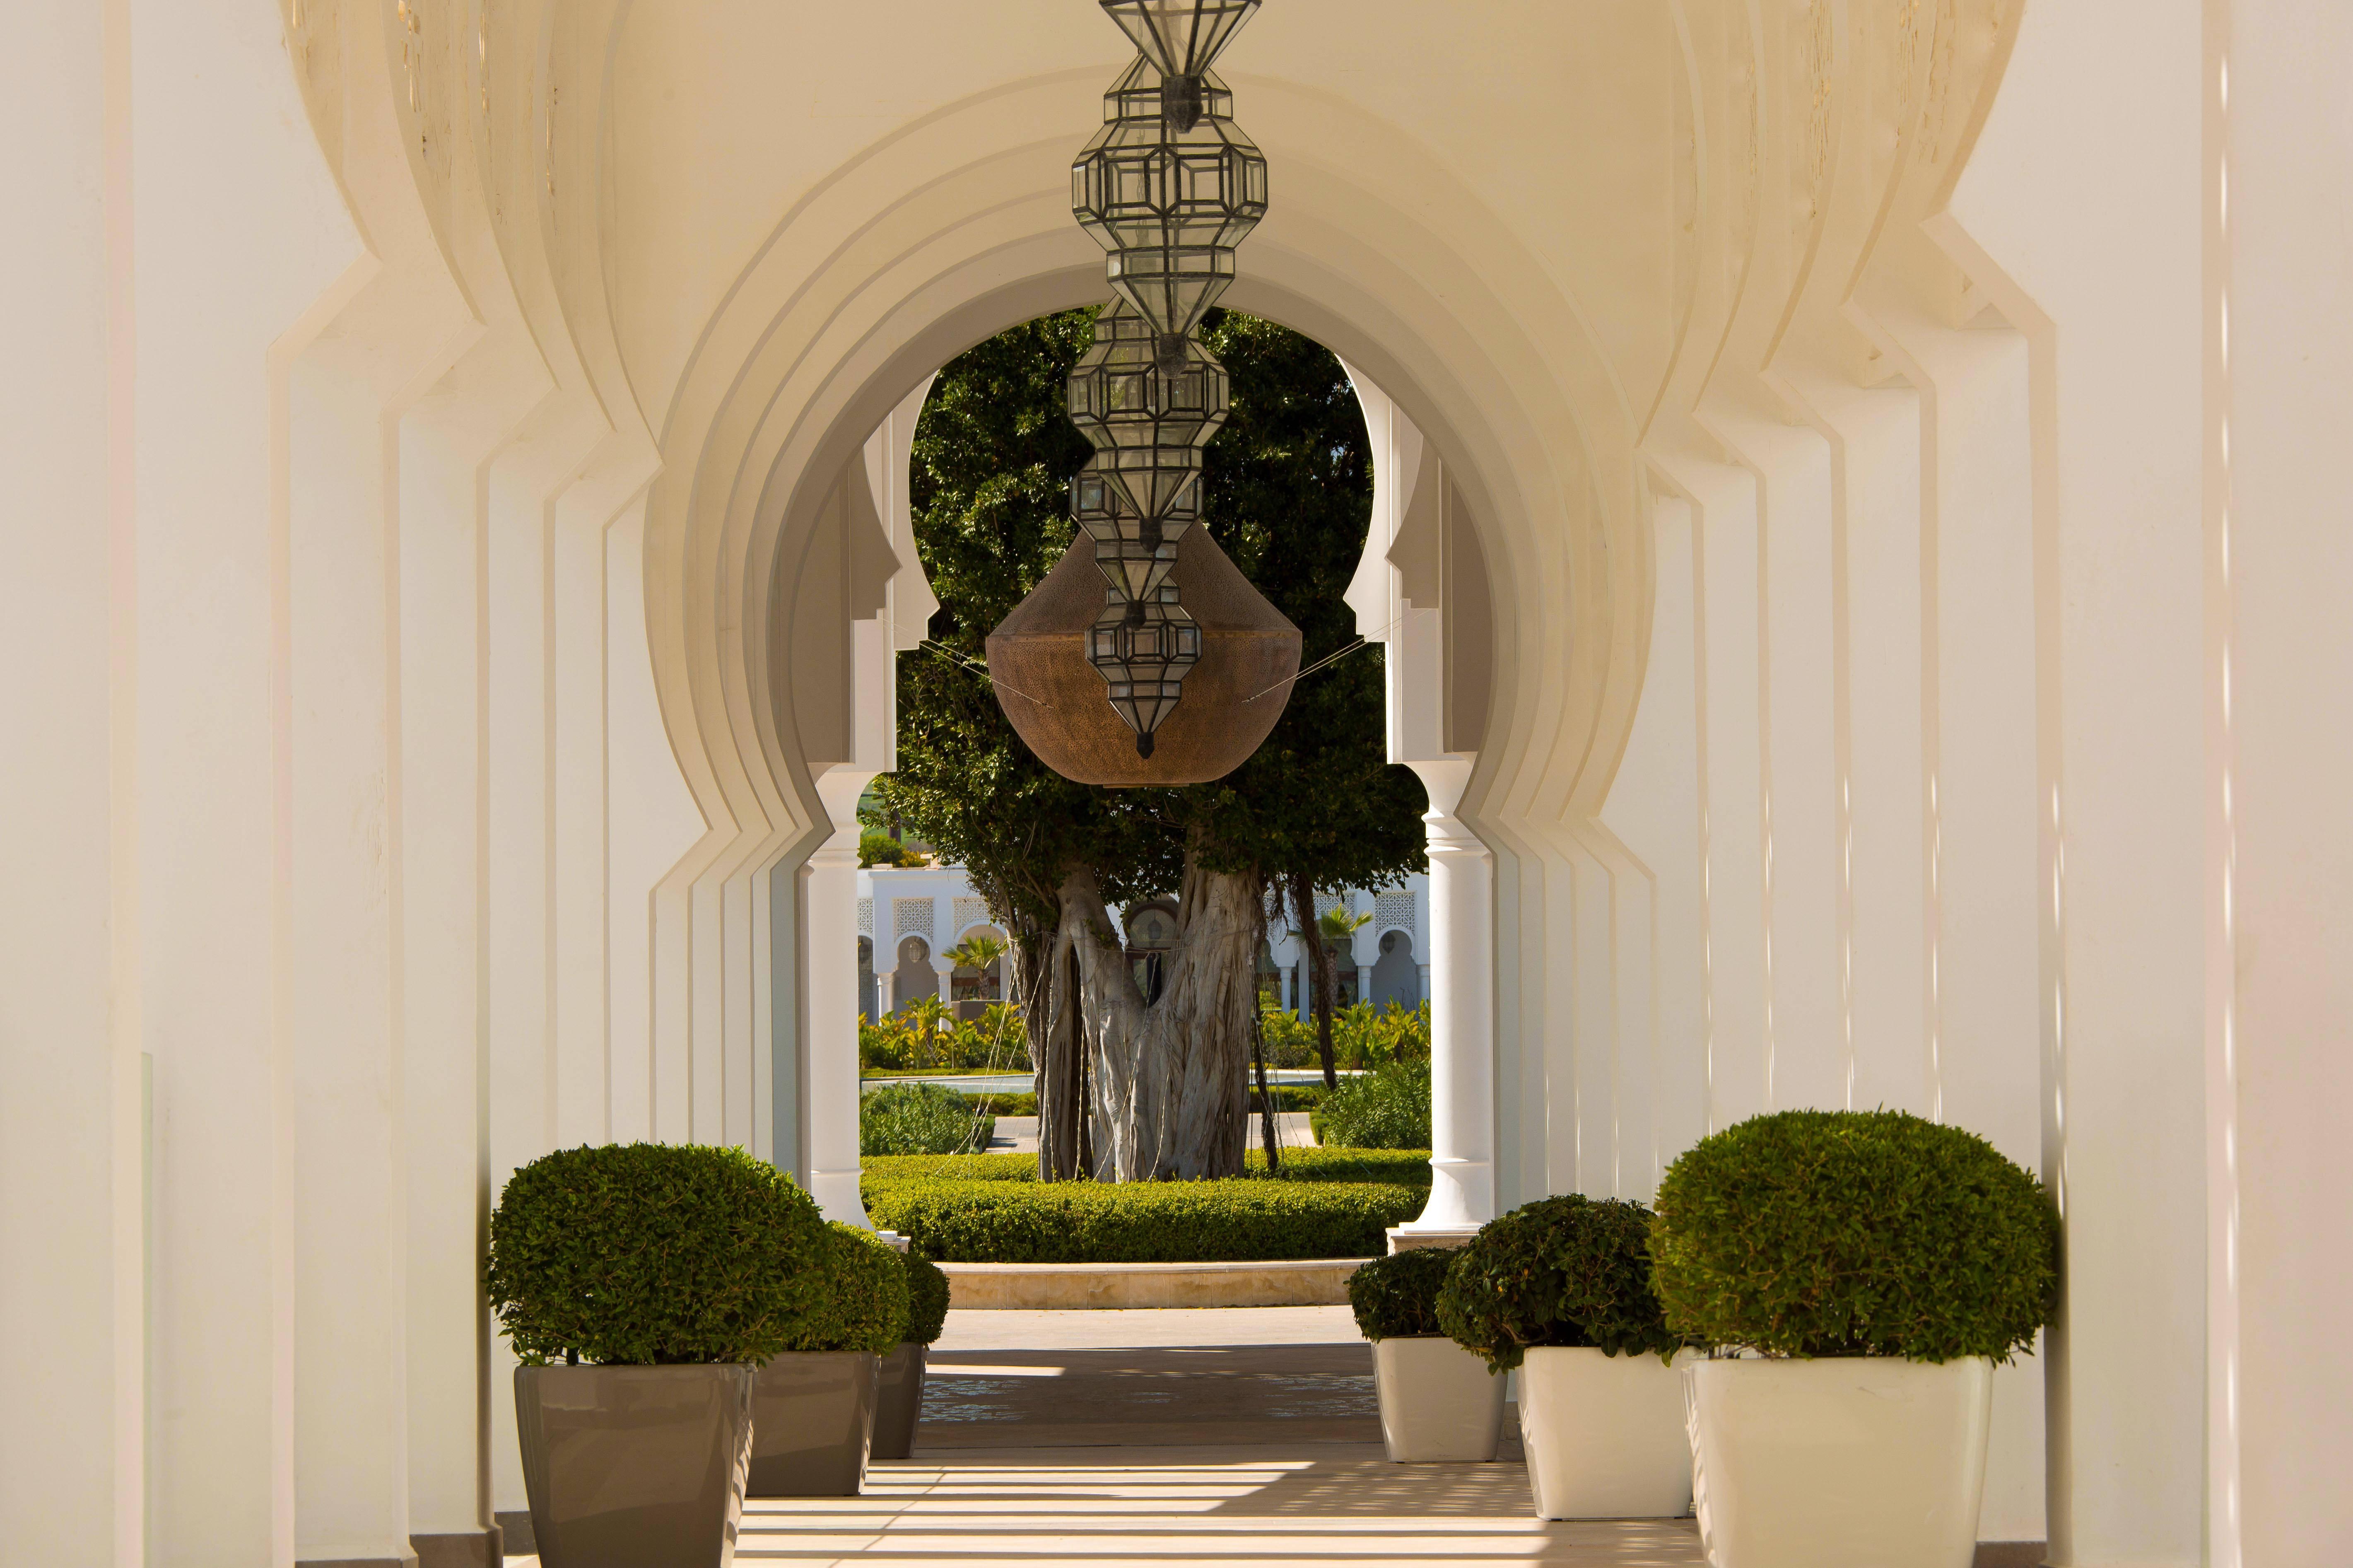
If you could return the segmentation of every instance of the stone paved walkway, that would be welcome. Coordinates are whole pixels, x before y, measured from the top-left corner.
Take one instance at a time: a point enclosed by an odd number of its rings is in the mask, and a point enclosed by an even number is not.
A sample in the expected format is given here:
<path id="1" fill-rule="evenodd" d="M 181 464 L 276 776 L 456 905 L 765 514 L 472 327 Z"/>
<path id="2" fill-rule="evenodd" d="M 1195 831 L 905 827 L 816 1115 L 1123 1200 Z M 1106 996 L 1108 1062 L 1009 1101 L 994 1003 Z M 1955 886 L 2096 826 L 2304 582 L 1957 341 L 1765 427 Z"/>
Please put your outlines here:
<path id="1" fill-rule="evenodd" d="M 1534 1520 L 1512 1419 L 1504 1458 L 1493 1465 L 1390 1466 L 1381 1451 L 1369 1353 L 1344 1308 L 955 1313 L 934 1353 L 914 1458 L 873 1465 L 862 1497 L 756 1501 L 746 1506 L 738 1563 L 943 1565 L 1214 1563 L 1219 1565 L 1557 1564 L 1583 1568 L 1702 1568 L 1704 1561 L 1691 1520 L 1543 1524 Z"/>

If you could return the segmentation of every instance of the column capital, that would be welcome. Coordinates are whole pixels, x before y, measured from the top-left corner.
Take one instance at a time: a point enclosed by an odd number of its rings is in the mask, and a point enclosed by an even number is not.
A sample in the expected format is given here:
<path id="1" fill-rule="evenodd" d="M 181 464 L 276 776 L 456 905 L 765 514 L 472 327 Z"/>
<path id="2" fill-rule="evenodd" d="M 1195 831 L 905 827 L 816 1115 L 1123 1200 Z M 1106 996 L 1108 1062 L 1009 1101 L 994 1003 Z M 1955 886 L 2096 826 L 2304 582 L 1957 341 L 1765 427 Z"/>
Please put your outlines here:
<path id="1" fill-rule="evenodd" d="M 1428 853 L 1433 857 L 1492 859 L 1492 852 L 1461 819 L 1448 812 L 1432 810 L 1423 815 Z"/>

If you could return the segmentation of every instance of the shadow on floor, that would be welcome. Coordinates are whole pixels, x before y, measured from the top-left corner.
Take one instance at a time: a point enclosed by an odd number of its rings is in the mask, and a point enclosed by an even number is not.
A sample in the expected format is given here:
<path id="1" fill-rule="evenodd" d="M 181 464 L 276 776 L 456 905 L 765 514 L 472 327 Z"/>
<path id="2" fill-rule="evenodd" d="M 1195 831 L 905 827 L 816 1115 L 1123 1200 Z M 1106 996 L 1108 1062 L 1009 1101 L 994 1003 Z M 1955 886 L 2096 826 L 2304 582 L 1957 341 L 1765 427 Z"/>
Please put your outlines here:
<path id="1" fill-rule="evenodd" d="M 1220 1346 L 1093 1350 L 960 1351 L 934 1355 L 927 1376 L 917 1453 L 1015 1446 L 1029 1447 L 1253 1443 L 1377 1443 L 1380 1435 L 1368 1346 L 1356 1344 Z"/>

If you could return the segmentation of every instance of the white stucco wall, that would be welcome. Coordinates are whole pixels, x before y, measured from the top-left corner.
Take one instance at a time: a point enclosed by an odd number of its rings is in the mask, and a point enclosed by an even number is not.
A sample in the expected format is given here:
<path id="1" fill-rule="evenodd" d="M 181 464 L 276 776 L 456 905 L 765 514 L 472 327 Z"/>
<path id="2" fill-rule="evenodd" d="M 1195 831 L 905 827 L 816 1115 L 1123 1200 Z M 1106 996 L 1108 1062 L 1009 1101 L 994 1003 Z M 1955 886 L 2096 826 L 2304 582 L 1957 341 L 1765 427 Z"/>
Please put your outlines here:
<path id="1" fill-rule="evenodd" d="M 1068 219 L 1066 164 L 1124 51 L 1091 6 L 305 3 L 287 8 L 33 5 L 3 72 L 16 145 L 6 274 L 6 443 L 0 709 L 42 764 L 1 769 L 0 1243 L 5 1374 L 33 1414 L 0 1421 L 0 1498 L 13 1546 L 77 1561 L 100 1527 L 119 1563 L 381 1559 L 520 1504 L 505 1389 L 471 1290 L 483 1205 L 510 1168 L 564 1142 L 647 1136 L 786 1148 L 803 1046 L 797 867 L 836 829 L 818 780 L 873 751 L 816 744 L 871 707 L 797 652 L 857 619 L 806 591 L 870 438 L 945 357 L 1012 320 L 1102 296 L 1100 259 Z M 2071 1294 L 2046 1355 L 2002 1380 L 1986 1535 L 2051 1540 L 2056 1563 L 2274 1563 L 2344 1555 L 2345 1366 L 2308 1331 L 2343 1291 L 2343 907 L 2339 491 L 2341 237 L 2343 27 L 2306 3 L 1437 8 L 1409 0 L 1288 0 L 1252 21 L 1227 72 L 1277 182 L 1232 298 L 1331 344 L 1426 447 L 1442 518 L 1484 552 L 1493 692 L 1476 736 L 1393 691 L 1392 746 L 1447 775 L 1454 823 L 1493 855 L 1497 1198 L 1573 1189 L 1641 1196 L 1694 1136 L 1777 1106 L 1899 1104 L 1978 1129 L 2064 1187 Z"/>

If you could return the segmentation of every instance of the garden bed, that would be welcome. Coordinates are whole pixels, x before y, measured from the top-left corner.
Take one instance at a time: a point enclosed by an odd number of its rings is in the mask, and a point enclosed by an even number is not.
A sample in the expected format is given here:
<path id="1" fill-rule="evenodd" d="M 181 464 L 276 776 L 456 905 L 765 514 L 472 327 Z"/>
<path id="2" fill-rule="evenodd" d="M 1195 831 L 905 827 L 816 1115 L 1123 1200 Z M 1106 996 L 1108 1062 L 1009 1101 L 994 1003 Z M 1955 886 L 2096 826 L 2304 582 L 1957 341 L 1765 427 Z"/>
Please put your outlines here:
<path id="1" fill-rule="evenodd" d="M 1265 1176 L 1262 1150 L 1250 1153 L 1251 1174 L 1216 1181 L 1118 1183 L 1037 1181 L 1034 1155 L 876 1157 L 866 1160 L 860 1193 L 874 1224 L 905 1234 L 917 1252 L 943 1263 L 1068 1264 L 1246 1262 L 1361 1258 L 1385 1251 L 1385 1231 L 1418 1214 L 1428 1202 L 1427 1151 L 1317 1150 L 1285 1150 L 1281 1178 Z"/>

